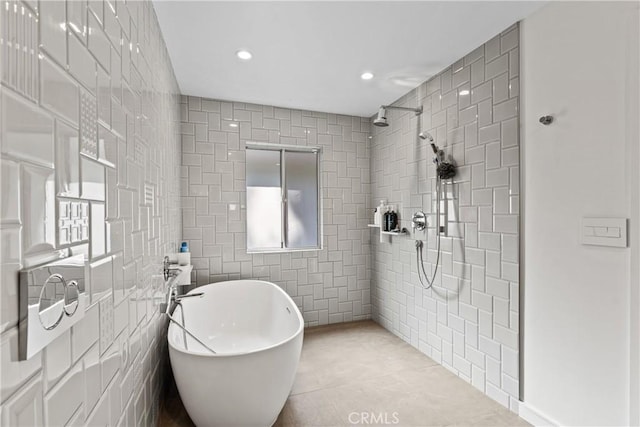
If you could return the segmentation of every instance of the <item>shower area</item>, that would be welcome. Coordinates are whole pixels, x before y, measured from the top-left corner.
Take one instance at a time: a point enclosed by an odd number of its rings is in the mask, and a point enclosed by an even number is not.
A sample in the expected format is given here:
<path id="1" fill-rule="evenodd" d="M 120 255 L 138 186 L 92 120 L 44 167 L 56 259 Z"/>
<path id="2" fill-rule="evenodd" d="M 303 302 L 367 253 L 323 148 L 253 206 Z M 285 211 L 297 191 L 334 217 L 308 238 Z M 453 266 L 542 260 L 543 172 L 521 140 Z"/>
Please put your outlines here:
<path id="1" fill-rule="evenodd" d="M 371 237 L 372 266 L 371 285 L 372 317 L 381 325 L 503 405 L 516 409 L 519 392 L 519 165 L 518 114 L 519 92 L 518 25 L 503 32 L 390 105 L 382 107 L 372 119 L 371 174 L 372 202 L 383 200 L 396 207 L 400 227 L 410 231 L 407 235 L 392 236 L 388 243 Z"/>

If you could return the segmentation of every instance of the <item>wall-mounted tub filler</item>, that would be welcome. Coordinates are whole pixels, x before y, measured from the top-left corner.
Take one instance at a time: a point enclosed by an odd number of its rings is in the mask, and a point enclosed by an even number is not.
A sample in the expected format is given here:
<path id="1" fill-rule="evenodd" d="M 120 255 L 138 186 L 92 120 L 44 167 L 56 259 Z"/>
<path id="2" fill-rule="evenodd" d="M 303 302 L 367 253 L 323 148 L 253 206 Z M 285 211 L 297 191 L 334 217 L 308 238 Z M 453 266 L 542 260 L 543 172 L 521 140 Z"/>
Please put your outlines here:
<path id="1" fill-rule="evenodd" d="M 179 327 L 183 333 L 183 340 L 186 344 L 188 335 L 206 350 L 213 354 L 217 353 L 187 328 L 183 309 L 180 310 L 181 318 L 180 322 L 175 319 L 172 315 L 172 311 L 179 306 L 181 306 L 181 299 L 186 298 L 201 297 L 205 294 L 201 292 L 194 292 L 180 296 L 178 289 L 179 284 L 178 279 L 181 273 L 181 269 L 172 269 L 166 266 L 168 257 L 165 257 L 165 264 L 164 268 L 165 274 L 165 279 L 168 285 L 168 289 L 165 302 L 160 305 L 160 312 L 166 315 L 170 321 Z"/>

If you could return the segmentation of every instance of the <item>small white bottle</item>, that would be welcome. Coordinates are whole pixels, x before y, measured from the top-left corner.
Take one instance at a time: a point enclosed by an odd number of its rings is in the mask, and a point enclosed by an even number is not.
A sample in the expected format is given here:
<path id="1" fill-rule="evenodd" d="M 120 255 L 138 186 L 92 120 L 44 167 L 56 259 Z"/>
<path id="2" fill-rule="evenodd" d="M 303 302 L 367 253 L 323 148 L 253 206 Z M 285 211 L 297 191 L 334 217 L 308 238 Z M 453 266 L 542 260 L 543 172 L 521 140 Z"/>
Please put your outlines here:
<path id="1" fill-rule="evenodd" d="M 179 253 L 177 254 L 178 264 L 181 266 L 185 266 L 190 264 L 190 253 L 188 247 L 187 242 L 182 242 Z"/>
<path id="2" fill-rule="evenodd" d="M 386 209 L 385 200 L 380 200 L 380 204 L 377 208 L 375 213 L 374 224 L 378 225 L 382 228 L 384 224 L 383 223 L 383 216 L 386 211 Z"/>

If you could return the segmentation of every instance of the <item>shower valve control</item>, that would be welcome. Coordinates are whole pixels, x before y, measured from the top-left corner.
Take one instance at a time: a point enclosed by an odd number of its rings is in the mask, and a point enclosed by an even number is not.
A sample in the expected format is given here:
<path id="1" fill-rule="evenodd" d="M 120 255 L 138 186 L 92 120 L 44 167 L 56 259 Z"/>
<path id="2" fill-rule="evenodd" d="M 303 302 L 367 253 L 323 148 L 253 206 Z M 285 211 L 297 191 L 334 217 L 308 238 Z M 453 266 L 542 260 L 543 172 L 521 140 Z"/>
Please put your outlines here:
<path id="1" fill-rule="evenodd" d="M 427 221 L 425 213 L 422 211 L 418 211 L 413 214 L 412 219 L 412 228 L 415 230 L 421 231 L 425 230 L 425 229 L 427 225 Z"/>

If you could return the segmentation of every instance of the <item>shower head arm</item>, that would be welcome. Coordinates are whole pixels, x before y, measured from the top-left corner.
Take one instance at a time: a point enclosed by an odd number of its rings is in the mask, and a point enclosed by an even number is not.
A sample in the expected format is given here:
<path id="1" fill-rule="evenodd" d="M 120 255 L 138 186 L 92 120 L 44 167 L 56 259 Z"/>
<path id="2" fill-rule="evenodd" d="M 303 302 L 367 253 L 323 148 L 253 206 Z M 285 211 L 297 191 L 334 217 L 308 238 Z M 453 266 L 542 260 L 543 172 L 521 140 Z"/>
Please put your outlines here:
<path id="1" fill-rule="evenodd" d="M 390 105 L 382 105 L 381 108 L 386 109 L 392 109 L 408 111 L 412 111 L 417 115 L 418 115 L 422 114 L 423 110 L 422 106 L 416 108 L 402 107 Z"/>

